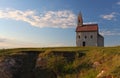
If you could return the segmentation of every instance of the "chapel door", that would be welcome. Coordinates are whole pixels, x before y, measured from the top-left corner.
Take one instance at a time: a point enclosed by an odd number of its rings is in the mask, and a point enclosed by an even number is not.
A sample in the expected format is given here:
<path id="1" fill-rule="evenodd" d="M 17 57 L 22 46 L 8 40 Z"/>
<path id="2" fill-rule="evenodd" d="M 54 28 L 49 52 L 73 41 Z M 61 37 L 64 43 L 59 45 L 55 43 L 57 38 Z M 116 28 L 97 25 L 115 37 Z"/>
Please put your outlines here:
<path id="1" fill-rule="evenodd" d="M 86 46 L 86 42 L 83 42 L 83 46 Z"/>

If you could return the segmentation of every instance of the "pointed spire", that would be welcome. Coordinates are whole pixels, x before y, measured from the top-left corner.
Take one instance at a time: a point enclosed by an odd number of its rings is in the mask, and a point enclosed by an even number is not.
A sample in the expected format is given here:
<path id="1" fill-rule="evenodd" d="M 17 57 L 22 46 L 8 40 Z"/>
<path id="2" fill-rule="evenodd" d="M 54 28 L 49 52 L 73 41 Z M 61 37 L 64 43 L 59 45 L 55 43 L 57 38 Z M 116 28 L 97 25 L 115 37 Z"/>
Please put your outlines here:
<path id="1" fill-rule="evenodd" d="M 82 13 L 80 12 L 78 16 L 78 26 L 82 26 L 83 24 Z"/>

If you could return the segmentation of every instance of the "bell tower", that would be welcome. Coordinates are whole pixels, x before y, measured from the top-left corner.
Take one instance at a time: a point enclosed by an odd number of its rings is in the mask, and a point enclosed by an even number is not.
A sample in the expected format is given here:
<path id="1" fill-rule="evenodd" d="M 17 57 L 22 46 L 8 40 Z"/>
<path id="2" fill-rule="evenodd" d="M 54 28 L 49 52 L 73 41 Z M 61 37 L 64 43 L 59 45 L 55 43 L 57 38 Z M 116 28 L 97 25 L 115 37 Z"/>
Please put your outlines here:
<path id="1" fill-rule="evenodd" d="M 81 11 L 78 16 L 78 26 L 83 26 L 83 21 Z"/>

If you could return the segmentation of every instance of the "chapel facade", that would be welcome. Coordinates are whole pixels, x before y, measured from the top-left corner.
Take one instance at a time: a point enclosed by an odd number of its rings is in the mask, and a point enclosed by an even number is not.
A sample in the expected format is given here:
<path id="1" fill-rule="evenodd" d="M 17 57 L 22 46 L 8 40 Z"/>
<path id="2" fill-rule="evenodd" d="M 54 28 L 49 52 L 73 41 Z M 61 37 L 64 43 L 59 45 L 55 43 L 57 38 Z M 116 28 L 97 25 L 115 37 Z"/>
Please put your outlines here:
<path id="1" fill-rule="evenodd" d="M 99 31 L 98 24 L 83 24 L 82 14 L 80 13 L 78 16 L 78 20 L 77 18 L 78 23 L 76 29 L 76 46 L 104 46 L 104 37 L 103 36 L 99 34 Z"/>

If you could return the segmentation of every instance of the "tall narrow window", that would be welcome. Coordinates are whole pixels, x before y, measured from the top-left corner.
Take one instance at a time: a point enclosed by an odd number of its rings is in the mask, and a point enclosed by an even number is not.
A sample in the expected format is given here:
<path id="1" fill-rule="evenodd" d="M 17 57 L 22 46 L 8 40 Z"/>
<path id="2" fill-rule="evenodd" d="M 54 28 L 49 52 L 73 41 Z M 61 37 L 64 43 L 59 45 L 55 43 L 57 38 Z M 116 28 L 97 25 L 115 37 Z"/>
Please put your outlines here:
<path id="1" fill-rule="evenodd" d="M 87 37 L 88 36 L 85 36 L 85 40 Z"/>

